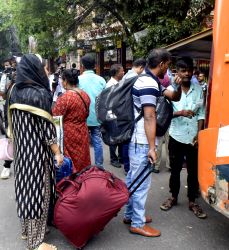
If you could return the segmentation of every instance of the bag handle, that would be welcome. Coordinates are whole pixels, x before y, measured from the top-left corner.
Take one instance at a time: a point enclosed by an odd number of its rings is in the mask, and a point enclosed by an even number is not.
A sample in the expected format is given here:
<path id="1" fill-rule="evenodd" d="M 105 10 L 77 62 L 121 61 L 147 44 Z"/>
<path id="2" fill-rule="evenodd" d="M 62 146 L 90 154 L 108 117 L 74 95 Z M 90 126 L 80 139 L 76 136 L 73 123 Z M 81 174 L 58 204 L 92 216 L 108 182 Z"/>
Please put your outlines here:
<path id="1" fill-rule="evenodd" d="M 73 185 L 76 189 L 79 189 L 80 185 L 78 182 L 71 180 L 67 178 L 65 178 L 61 180 L 56 186 L 56 191 L 61 195 L 63 195 L 63 192 L 65 188 L 69 185 Z"/>
<path id="2" fill-rule="evenodd" d="M 7 136 L 12 139 L 13 138 L 12 125 L 12 121 L 10 111 L 10 99 L 12 92 L 13 89 L 15 85 L 16 84 L 12 85 L 11 90 L 10 88 L 9 95 L 7 97 L 7 115 L 8 125 L 7 132 Z"/>

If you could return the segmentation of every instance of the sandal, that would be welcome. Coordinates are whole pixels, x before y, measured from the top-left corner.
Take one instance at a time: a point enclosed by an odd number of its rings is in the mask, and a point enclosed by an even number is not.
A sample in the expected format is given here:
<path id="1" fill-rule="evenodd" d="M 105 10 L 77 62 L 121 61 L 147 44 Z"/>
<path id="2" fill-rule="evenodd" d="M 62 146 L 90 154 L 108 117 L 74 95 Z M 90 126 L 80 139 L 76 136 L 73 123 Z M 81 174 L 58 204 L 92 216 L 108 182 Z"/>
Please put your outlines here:
<path id="1" fill-rule="evenodd" d="M 43 243 L 40 245 L 38 245 L 40 246 L 34 249 L 35 250 L 57 250 L 57 247 L 51 244 Z"/>
<path id="2" fill-rule="evenodd" d="M 160 207 L 161 210 L 166 211 L 170 209 L 175 205 L 177 205 L 177 199 L 172 197 L 170 198 L 168 198 Z"/>
<path id="3" fill-rule="evenodd" d="M 207 217 L 206 213 L 204 213 L 201 207 L 197 204 L 193 202 L 190 202 L 189 204 L 189 208 L 197 217 L 201 219 L 205 219 Z"/>
<path id="4" fill-rule="evenodd" d="M 43 242 L 43 243 L 39 245 L 39 246 L 32 250 L 58 250 L 57 247 L 51 244 L 48 244 Z M 26 250 L 29 250 L 27 247 Z"/>

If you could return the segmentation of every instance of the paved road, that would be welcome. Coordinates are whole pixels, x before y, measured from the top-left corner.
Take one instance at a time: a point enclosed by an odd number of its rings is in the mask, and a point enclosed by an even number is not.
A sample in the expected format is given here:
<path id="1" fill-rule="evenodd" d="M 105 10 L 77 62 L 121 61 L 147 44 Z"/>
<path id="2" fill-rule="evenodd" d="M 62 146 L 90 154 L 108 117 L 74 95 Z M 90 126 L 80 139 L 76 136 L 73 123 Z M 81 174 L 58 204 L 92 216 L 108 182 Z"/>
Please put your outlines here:
<path id="1" fill-rule="evenodd" d="M 224 250 L 229 249 L 229 220 L 212 209 L 201 199 L 198 200 L 208 215 L 207 220 L 201 220 L 195 217 L 187 208 L 186 189 L 186 171 L 182 170 L 182 188 L 180 196 L 179 205 L 167 212 L 164 212 L 159 209 L 160 204 L 168 197 L 168 186 L 169 172 L 162 167 L 160 174 L 152 174 L 152 184 L 146 205 L 147 213 L 153 216 L 153 221 L 152 226 L 160 229 L 162 233 L 161 237 L 155 238 L 147 238 L 135 235 L 129 233 L 128 226 L 122 224 L 122 219 L 123 211 L 120 211 L 119 215 L 110 222 L 102 232 L 91 240 L 83 250 L 150 250 L 154 249 L 159 250 L 175 249 L 184 250 L 215 250 Z M 20 238 L 20 232 L 19 219 L 17 218 L 14 197 L 14 182 L 13 177 L 8 180 L 0 180 L 0 250 L 24 250 L 26 245 Z M 59 250 L 73 250 L 75 249 L 56 229 L 52 228 L 50 233 L 47 237 L 47 241 L 56 245 Z M 113 172 L 118 176 L 123 179 L 125 178 L 123 169 L 117 169 L 109 165 L 108 152 L 105 146 L 105 165 L 107 169 Z M 162 166 L 165 164 L 163 160 Z"/>

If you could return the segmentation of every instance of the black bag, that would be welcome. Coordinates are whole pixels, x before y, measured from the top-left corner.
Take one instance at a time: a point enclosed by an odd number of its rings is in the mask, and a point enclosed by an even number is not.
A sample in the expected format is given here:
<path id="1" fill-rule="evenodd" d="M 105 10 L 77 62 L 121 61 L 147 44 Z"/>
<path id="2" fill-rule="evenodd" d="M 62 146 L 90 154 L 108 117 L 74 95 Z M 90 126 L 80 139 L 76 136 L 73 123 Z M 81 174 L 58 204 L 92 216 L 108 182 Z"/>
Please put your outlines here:
<path id="1" fill-rule="evenodd" d="M 132 88 L 134 84 L 138 78 L 138 76 L 134 76 L 123 81 L 121 81 L 117 84 L 108 88 L 104 89 L 96 99 L 96 103 L 95 106 L 97 118 L 101 123 L 101 131 L 104 143 L 108 145 L 113 145 L 122 143 L 130 140 L 133 132 L 135 122 L 137 122 L 142 116 L 140 111 L 140 116 L 135 119 L 134 114 L 133 102 L 132 93 Z"/>
<path id="2" fill-rule="evenodd" d="M 157 98 L 156 114 L 157 118 L 156 125 L 156 136 L 162 136 L 165 134 L 169 127 L 172 119 L 173 117 L 173 108 L 170 100 L 169 100 L 165 97 L 162 95 Z"/>
<path id="3" fill-rule="evenodd" d="M 145 76 L 152 77 L 148 74 L 142 74 L 142 75 L 129 78 L 123 81 L 121 81 L 117 84 L 108 88 L 104 89 L 96 99 L 95 107 L 97 118 L 101 123 L 101 131 L 103 140 L 105 144 L 110 145 L 114 145 L 130 141 L 133 132 L 135 123 L 139 121 L 143 116 L 143 110 L 138 110 L 139 116 L 135 119 L 134 113 L 134 109 L 132 93 L 132 88 L 138 77 Z M 171 122 L 173 115 L 173 109 L 171 103 L 163 96 L 158 97 L 156 110 L 157 118 L 157 123 L 156 136 L 163 136 L 167 130 Z M 157 81 L 160 90 L 161 88 L 160 83 L 161 82 Z"/>

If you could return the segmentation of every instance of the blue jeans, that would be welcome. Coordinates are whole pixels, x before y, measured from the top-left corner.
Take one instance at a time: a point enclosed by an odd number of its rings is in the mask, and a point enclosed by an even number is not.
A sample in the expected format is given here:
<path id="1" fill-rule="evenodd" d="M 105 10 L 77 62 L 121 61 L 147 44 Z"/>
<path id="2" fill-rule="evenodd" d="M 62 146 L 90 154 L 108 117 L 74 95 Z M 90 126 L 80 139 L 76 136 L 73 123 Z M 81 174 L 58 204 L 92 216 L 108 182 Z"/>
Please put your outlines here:
<path id="1" fill-rule="evenodd" d="M 122 158 L 125 172 L 128 173 L 130 166 L 128 151 L 129 151 L 129 143 L 124 143 L 122 146 Z"/>
<path id="2" fill-rule="evenodd" d="M 94 153 L 95 165 L 103 167 L 103 144 L 101 136 L 100 127 L 98 126 L 89 126 L 88 128 L 90 132 L 91 137 L 91 141 L 94 148 Z"/>
<path id="3" fill-rule="evenodd" d="M 143 227 L 145 224 L 145 205 L 147 197 L 151 182 L 151 175 L 149 175 L 149 176 L 142 184 L 134 193 L 130 198 L 125 210 L 124 217 L 127 219 L 131 219 L 132 221 L 131 226 L 134 227 Z M 140 172 L 148 165 L 148 156 L 147 156 L 149 148 L 148 145 L 144 145 L 131 143 L 129 145 L 129 152 L 130 168 L 126 177 L 126 183 L 128 187 Z M 133 188 L 140 182 L 141 178 L 137 181 L 137 182 L 133 187 Z M 146 171 L 142 177 L 148 172 Z"/>

